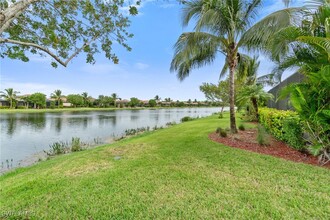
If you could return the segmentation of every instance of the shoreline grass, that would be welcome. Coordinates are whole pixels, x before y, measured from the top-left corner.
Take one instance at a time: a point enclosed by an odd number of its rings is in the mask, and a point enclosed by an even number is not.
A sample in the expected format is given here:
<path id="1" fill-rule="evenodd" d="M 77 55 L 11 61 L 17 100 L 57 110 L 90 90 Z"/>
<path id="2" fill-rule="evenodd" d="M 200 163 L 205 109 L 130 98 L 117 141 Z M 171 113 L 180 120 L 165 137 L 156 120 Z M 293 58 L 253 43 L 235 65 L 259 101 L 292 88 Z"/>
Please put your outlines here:
<path id="1" fill-rule="evenodd" d="M 289 161 L 225 146 L 208 140 L 208 134 L 218 127 L 229 127 L 228 113 L 223 120 L 212 116 L 175 125 L 168 128 L 150 132 L 114 143 L 89 150 L 61 156 L 40 163 L 34 166 L 15 170 L 0 177 L 0 198 L 1 216 L 10 219 L 24 218 L 35 219 L 189 219 L 328 219 L 330 215 L 330 171 L 327 169 Z"/>

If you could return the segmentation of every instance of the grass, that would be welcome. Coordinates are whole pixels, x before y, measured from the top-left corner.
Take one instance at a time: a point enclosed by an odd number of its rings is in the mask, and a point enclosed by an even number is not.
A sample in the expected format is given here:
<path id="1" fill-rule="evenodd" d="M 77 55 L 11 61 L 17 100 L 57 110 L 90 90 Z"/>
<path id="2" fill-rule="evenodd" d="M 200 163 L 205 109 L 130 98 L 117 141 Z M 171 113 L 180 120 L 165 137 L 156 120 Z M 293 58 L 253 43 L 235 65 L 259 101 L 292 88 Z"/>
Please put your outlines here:
<path id="1" fill-rule="evenodd" d="M 228 127 L 228 114 L 223 119 L 213 116 L 176 125 L 169 128 L 147 133 L 112 144 L 55 158 L 27 168 L 21 168 L 0 177 L 0 204 L 2 217 L 14 219 L 27 217 L 31 219 L 224 219 L 330 219 L 330 173 L 328 169 L 287 161 L 269 156 L 227 147 L 209 140 L 207 135 L 218 127 Z"/>

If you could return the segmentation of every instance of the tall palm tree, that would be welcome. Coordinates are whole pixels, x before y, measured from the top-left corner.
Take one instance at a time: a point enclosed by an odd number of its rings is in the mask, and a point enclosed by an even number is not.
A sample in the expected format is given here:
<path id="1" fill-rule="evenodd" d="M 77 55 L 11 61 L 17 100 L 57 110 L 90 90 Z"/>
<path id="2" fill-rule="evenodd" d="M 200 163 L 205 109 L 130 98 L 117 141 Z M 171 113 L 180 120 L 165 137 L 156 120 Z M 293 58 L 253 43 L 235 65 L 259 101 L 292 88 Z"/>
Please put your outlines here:
<path id="1" fill-rule="evenodd" d="M 232 134 L 237 132 L 235 117 L 235 107 L 234 103 L 235 97 L 234 74 L 241 56 L 239 52 L 239 48 L 255 49 L 257 45 L 267 42 L 272 33 L 282 27 L 290 25 L 291 17 L 292 13 L 287 13 L 289 10 L 282 10 L 268 16 L 253 26 L 250 25 L 256 17 L 258 10 L 261 6 L 261 0 L 220 0 L 216 1 L 210 0 L 190 0 L 184 4 L 183 15 L 183 25 L 186 26 L 193 19 L 197 21 L 193 32 L 188 32 L 181 34 L 175 45 L 175 53 L 171 63 L 171 71 L 177 71 L 177 77 L 181 80 L 189 76 L 191 69 L 201 67 L 205 65 L 213 63 L 218 52 L 222 53 L 226 58 L 225 64 L 219 76 L 224 76 L 229 69 L 229 85 L 230 107 L 230 126 Z"/>
<path id="2" fill-rule="evenodd" d="M 118 95 L 116 93 L 112 93 L 111 96 L 114 102 L 114 107 L 116 107 L 116 102 L 119 98 L 120 99 Z"/>
<path id="3" fill-rule="evenodd" d="M 57 105 L 59 109 L 60 107 L 61 98 L 63 97 L 62 92 L 61 90 L 56 90 L 51 94 L 51 98 L 55 99 L 57 101 Z"/>
<path id="4" fill-rule="evenodd" d="M 84 106 L 87 107 L 88 107 L 89 101 L 89 97 L 87 92 L 83 92 L 82 94 Z"/>
<path id="5" fill-rule="evenodd" d="M 13 103 L 16 99 L 17 98 L 17 94 L 21 92 L 15 91 L 14 92 L 13 88 L 7 88 L 9 89 L 5 89 L 5 90 L 0 92 L 1 96 L 0 94 L 0 97 L 2 97 L 9 101 L 10 103 L 10 109 L 13 108 Z"/>
<path id="6" fill-rule="evenodd" d="M 162 99 L 158 96 L 160 95 L 156 95 L 154 98 L 158 104 L 158 102 Z"/>

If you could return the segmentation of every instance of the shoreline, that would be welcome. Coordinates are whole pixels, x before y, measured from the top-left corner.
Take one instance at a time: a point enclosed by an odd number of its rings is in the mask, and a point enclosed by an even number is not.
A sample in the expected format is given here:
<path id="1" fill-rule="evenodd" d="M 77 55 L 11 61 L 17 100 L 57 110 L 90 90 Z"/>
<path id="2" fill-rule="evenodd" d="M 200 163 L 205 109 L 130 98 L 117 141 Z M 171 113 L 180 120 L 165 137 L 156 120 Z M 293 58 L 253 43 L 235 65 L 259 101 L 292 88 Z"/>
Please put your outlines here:
<path id="1" fill-rule="evenodd" d="M 133 108 L 129 107 L 123 108 L 113 108 L 115 107 L 107 108 L 70 108 L 50 109 L 0 109 L 0 114 L 22 113 L 47 113 L 66 112 L 75 112 L 94 111 L 106 111 L 125 110 L 149 110 L 166 109 L 181 108 L 179 109 L 190 108 L 216 108 L 219 106 L 194 106 L 188 107 L 184 106 L 186 107 L 137 107 Z"/>

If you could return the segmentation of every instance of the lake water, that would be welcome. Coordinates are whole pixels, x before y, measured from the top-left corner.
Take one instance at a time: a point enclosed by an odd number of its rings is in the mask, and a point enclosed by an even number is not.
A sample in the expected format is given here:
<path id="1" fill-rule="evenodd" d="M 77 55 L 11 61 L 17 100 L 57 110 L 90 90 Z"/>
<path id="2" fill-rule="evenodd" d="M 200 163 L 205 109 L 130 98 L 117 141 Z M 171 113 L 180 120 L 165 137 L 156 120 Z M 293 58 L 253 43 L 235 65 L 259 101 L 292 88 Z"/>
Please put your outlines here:
<path id="1" fill-rule="evenodd" d="M 125 134 L 125 129 L 133 129 L 150 126 L 150 128 L 164 126 L 169 122 L 174 122 L 178 123 L 183 116 L 198 117 L 203 117 L 219 111 L 219 108 L 173 108 L 169 109 L 143 110 L 124 110 L 102 111 L 68 112 L 44 113 L 34 113 L 0 114 L 0 131 L 1 137 L 0 141 L 1 165 L 9 163 L 14 167 L 21 163 L 21 161 L 35 154 L 44 150 L 49 150 L 49 145 L 55 142 L 63 141 L 64 142 L 70 142 L 73 137 L 79 137 L 83 142 L 92 143 L 96 139 L 104 143 L 110 142 L 115 137 L 119 137 Z"/>

